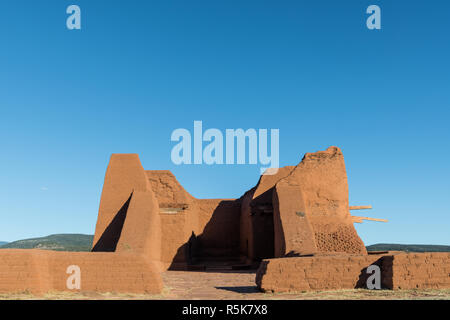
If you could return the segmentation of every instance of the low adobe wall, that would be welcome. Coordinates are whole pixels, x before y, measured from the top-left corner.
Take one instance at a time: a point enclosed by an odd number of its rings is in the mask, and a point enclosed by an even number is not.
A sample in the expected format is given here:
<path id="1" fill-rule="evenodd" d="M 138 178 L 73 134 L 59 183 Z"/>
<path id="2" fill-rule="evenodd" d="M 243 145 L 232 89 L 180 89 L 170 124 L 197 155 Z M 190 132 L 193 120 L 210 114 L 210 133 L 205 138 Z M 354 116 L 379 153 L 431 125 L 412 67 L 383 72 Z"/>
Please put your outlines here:
<path id="1" fill-rule="evenodd" d="M 450 288 L 450 253 L 445 252 L 441 253 L 422 253 L 400 254 L 384 257 L 382 267 L 383 275 L 386 279 L 386 286 L 392 289 L 429 289 Z"/>
<path id="2" fill-rule="evenodd" d="M 352 289 L 364 286 L 367 279 L 366 268 L 373 264 L 380 264 L 381 255 L 343 255 L 280 258 L 264 260 L 257 271 L 256 280 L 258 287 L 264 291 L 275 292 L 288 292 L 318 290 Z"/>
<path id="3" fill-rule="evenodd" d="M 365 288 L 367 279 L 371 275 L 366 272 L 368 266 L 375 264 L 381 267 L 381 285 L 383 289 L 450 288 L 450 253 L 423 253 L 409 254 L 403 253 L 395 254 L 391 253 L 384 255 L 331 255 L 304 257 L 283 258 L 264 260 L 257 271 L 256 282 L 259 288 L 264 291 L 275 292 L 285 292 Z"/>
<path id="4" fill-rule="evenodd" d="M 157 266 L 148 259 L 136 254 L 61 252 L 37 250 L 4 249 L 0 251 L 0 292 L 7 293 L 29 292 L 35 294 L 42 294 L 53 291 L 85 291 L 131 293 L 160 293 L 163 286 L 161 277 Z M 66 274 L 67 268 L 72 265 L 80 266 L 81 276 L 81 290 L 69 290 L 66 284 L 70 274 Z"/>

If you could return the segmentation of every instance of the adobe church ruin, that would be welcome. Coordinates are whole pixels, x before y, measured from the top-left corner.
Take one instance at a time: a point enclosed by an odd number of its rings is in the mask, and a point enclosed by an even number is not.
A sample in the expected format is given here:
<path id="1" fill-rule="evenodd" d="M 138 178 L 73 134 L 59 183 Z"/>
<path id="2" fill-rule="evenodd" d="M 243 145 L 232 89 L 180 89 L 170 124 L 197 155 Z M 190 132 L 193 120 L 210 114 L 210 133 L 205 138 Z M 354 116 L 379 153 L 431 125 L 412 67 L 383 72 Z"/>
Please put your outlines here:
<path id="1" fill-rule="evenodd" d="M 191 265 L 218 257 L 249 264 L 268 258 L 319 253 L 335 252 L 367 255 L 365 246 L 357 234 L 349 210 L 347 180 L 343 156 L 339 148 L 331 147 L 325 151 L 307 154 L 299 165 L 281 168 L 275 175 L 262 175 L 257 185 L 238 199 L 196 199 L 183 188 L 170 171 L 144 171 L 136 154 L 113 154 L 106 174 L 92 251 L 106 251 L 143 253 L 161 263 L 162 268 L 186 269 Z"/>
<path id="2" fill-rule="evenodd" d="M 262 175 L 256 186 L 237 199 L 198 199 L 189 194 L 178 182 L 170 171 L 145 171 L 136 154 L 112 154 L 106 174 L 101 199 L 92 252 L 85 253 L 45 252 L 38 250 L 0 250 L 0 293 L 25 289 L 39 294 L 50 290 L 65 290 L 66 268 L 70 265 L 79 265 L 82 271 L 82 290 L 148 293 L 162 292 L 161 272 L 168 269 L 202 270 L 216 266 L 238 269 L 259 266 L 256 277 L 256 284 L 264 291 L 285 291 L 366 288 L 367 269 L 371 264 L 381 267 L 382 286 L 389 289 L 430 288 L 450 288 L 450 253 L 409 254 L 389 252 L 368 254 L 352 223 L 368 218 L 350 216 L 347 179 L 343 155 L 339 148 L 331 147 L 324 151 L 307 153 L 298 165 L 281 168 L 273 175 Z"/>

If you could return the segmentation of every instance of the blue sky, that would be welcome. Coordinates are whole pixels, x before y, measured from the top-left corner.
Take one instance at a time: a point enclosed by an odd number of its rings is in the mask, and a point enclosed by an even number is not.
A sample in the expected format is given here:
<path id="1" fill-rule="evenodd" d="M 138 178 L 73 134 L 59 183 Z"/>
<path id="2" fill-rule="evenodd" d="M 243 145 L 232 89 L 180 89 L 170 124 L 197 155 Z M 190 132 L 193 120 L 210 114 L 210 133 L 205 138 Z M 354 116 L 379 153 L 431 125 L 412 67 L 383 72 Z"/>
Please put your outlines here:
<path id="1" fill-rule="evenodd" d="M 346 162 L 351 205 L 370 204 L 375 208 L 364 215 L 389 219 L 390 223 L 366 223 L 356 227 L 365 244 L 384 242 L 407 243 L 450 244 L 450 211 L 448 201 L 450 190 L 449 149 L 450 87 L 450 3 L 446 1 L 229 1 L 102 1 L 98 0 L 40 1 L 5 0 L 0 3 L 0 240 L 8 241 L 57 233 L 93 233 L 105 171 L 111 153 L 138 153 L 145 169 L 170 169 L 187 190 L 199 198 L 237 198 L 257 183 L 260 167 L 254 165 L 214 166 L 175 166 L 170 159 L 172 131 L 178 128 L 193 129 L 193 120 L 202 120 L 204 128 L 276 128 L 280 130 L 280 162 L 281 166 L 298 164 L 305 152 L 314 152 L 335 144 L 343 150 Z M 71 4 L 80 5 L 82 12 L 82 31 L 66 29 L 66 7 Z M 365 9 L 372 4 L 380 5 L 382 12 L 382 30 L 367 30 Z"/>

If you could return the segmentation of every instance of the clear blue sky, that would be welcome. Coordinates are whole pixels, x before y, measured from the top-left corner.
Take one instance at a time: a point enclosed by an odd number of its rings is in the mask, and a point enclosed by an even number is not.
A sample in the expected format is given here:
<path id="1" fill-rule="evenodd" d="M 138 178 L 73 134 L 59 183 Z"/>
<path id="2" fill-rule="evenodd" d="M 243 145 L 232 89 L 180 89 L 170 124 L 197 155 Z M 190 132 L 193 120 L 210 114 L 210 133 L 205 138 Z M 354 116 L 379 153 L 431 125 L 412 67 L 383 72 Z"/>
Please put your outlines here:
<path id="1" fill-rule="evenodd" d="M 257 183 L 260 166 L 175 166 L 170 159 L 172 131 L 177 128 L 192 129 L 194 120 L 202 120 L 205 128 L 280 128 L 280 161 L 282 166 L 298 164 L 305 152 L 313 152 L 334 145 L 342 147 L 347 165 L 351 205 L 370 204 L 375 208 L 363 214 L 391 220 L 388 224 L 366 223 L 356 228 L 366 244 L 384 242 L 407 243 L 450 244 L 450 169 L 450 110 L 450 1 L 263 1 L 221 0 L 164 1 L 5 0 L 0 2 L 0 240 L 8 241 L 57 233 L 93 233 L 105 171 L 111 153 L 139 153 L 145 169 L 171 169 L 189 192 L 200 198 L 238 197 Z M 82 31 L 69 31 L 66 27 L 66 7 L 71 4 L 80 5 L 82 12 Z M 371 31 L 366 28 L 366 8 L 371 4 L 380 5 L 382 12 L 382 30 Z"/>

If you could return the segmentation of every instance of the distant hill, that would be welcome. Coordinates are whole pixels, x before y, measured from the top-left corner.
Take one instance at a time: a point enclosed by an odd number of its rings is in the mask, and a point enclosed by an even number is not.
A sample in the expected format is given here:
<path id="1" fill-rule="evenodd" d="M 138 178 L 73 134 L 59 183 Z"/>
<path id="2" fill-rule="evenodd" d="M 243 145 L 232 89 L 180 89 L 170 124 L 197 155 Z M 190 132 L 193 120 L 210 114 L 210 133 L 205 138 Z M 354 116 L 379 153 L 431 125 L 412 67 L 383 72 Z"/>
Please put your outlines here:
<path id="1" fill-rule="evenodd" d="M 53 235 L 47 236 L 46 237 L 26 239 L 12 242 L 0 245 L 0 249 L 8 249 L 12 248 L 17 249 L 41 249 L 45 250 L 68 251 L 90 251 L 92 245 L 93 239 L 93 235 L 75 234 L 57 234 Z"/>
<path id="2" fill-rule="evenodd" d="M 9 242 L 1 241 L 0 242 L 0 246 L 7 244 Z"/>
<path id="3" fill-rule="evenodd" d="M 8 242 L 0 242 L 0 249 L 14 248 L 15 249 L 37 249 L 61 251 L 77 251 L 82 252 L 91 250 L 93 239 L 93 235 L 75 234 L 57 234 L 44 237 L 27 239 L 6 243 Z M 450 246 L 440 245 L 407 244 L 385 244 L 384 243 L 371 245 L 366 247 L 368 251 L 395 251 L 418 252 L 450 252 Z"/>
<path id="4" fill-rule="evenodd" d="M 368 251 L 394 251 L 417 252 L 450 252 L 450 246 L 440 245 L 434 245 L 412 244 L 375 244 L 366 247 Z"/>

